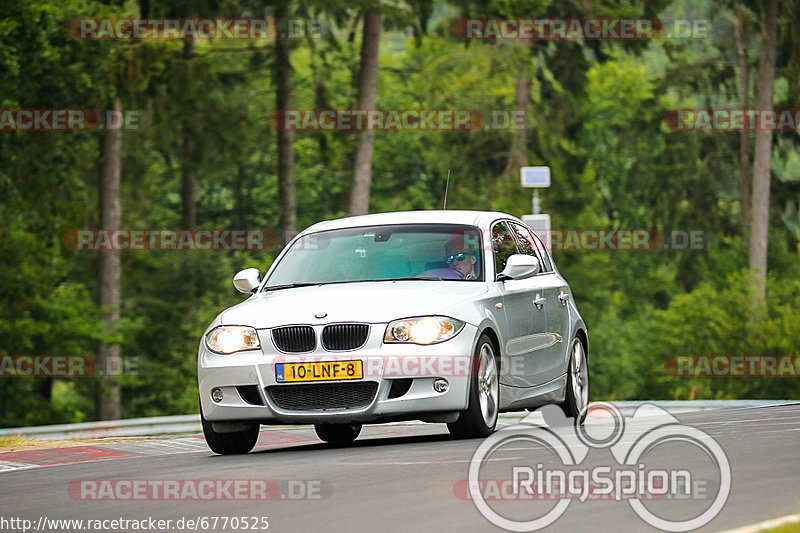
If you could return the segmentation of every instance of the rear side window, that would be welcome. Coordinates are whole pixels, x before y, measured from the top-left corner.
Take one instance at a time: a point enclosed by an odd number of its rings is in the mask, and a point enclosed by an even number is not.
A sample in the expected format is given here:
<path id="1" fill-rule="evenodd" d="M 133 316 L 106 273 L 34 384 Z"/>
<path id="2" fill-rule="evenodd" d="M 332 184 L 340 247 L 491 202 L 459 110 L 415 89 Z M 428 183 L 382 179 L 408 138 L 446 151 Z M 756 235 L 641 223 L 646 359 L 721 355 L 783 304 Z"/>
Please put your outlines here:
<path id="1" fill-rule="evenodd" d="M 498 274 L 503 271 L 510 256 L 517 253 L 517 249 L 514 238 L 504 222 L 497 222 L 492 229 L 492 244 L 495 261 L 495 272 Z"/>
<path id="2" fill-rule="evenodd" d="M 542 242 L 536 234 L 531 232 L 533 238 L 537 248 L 540 254 L 544 261 L 544 271 L 549 272 L 553 272 L 554 270 L 552 260 L 550 256 L 549 252 L 544 246 Z"/>

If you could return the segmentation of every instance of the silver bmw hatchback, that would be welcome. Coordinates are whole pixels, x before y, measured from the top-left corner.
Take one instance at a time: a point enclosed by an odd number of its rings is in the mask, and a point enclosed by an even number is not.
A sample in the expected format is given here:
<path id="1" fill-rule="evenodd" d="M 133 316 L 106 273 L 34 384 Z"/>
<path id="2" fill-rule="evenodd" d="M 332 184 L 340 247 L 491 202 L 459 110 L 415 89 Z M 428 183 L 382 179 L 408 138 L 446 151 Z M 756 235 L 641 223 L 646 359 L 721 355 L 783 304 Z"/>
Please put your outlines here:
<path id="1" fill-rule="evenodd" d="M 567 416 L 583 420 L 588 402 L 588 332 L 565 281 L 539 237 L 520 220 L 505 213 L 449 210 L 373 214 L 320 222 L 300 233 L 281 252 L 262 279 L 259 269 L 244 269 L 233 278 L 234 287 L 251 297 L 219 314 L 204 333 L 198 351 L 198 380 L 203 430 L 209 447 L 218 454 L 246 453 L 254 447 L 261 424 L 314 424 L 319 439 L 340 445 L 354 441 L 364 424 L 406 420 L 445 423 L 455 437 L 486 437 L 495 430 L 499 412 L 530 410 L 550 403 L 560 405 Z"/>

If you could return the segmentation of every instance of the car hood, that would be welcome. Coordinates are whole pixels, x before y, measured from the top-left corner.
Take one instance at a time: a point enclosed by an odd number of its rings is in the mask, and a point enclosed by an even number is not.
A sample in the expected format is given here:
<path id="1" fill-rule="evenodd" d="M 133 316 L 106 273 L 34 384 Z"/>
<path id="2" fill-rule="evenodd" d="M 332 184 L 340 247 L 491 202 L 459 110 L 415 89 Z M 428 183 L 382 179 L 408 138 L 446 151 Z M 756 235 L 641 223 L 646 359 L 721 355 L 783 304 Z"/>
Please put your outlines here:
<path id="1" fill-rule="evenodd" d="M 383 282 L 363 282 L 292 288 L 260 293 L 222 313 L 220 319 L 223 325 L 247 325 L 257 328 L 267 328 L 290 324 L 319 324 L 341 322 L 385 323 L 400 318 L 436 314 L 460 302 L 469 301 L 488 291 L 484 283 L 451 281 L 387 281 Z M 314 318 L 317 313 L 325 313 L 324 318 Z"/>

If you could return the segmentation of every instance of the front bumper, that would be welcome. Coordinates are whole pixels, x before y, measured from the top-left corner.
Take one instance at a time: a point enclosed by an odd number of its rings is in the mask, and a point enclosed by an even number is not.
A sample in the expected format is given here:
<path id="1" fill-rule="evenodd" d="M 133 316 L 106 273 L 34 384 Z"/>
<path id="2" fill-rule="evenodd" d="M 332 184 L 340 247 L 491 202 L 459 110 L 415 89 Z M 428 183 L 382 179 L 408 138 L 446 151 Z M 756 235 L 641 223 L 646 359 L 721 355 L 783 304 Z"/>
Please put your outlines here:
<path id="1" fill-rule="evenodd" d="M 280 353 L 273 342 L 270 328 L 258 330 L 261 349 L 222 356 L 210 351 L 202 339 L 198 355 L 198 376 L 200 400 L 204 417 L 211 422 L 256 421 L 267 424 L 279 423 L 292 424 L 357 422 L 364 423 L 425 418 L 445 413 L 455 413 L 467 408 L 470 378 L 472 374 L 472 357 L 477 339 L 477 329 L 468 323 L 453 339 L 434 345 L 383 344 L 386 323 L 371 324 L 367 340 L 363 347 L 349 351 L 326 351 L 318 341 L 314 351 L 301 354 Z M 357 382 L 374 382 L 377 386 L 373 396 L 356 407 L 340 408 L 301 408 L 280 406 L 271 392 L 280 387 L 314 387 L 324 383 L 327 388 L 346 387 Z M 359 380 L 319 381 L 281 383 L 276 380 L 276 363 L 324 361 L 352 361 L 361 360 L 364 376 Z M 444 393 L 434 390 L 433 383 L 438 377 L 448 380 L 449 387 Z M 211 391 L 220 388 L 223 398 L 218 403 L 211 399 Z M 325 324 L 313 325 L 318 338 Z M 399 388 L 396 380 L 405 380 Z"/>

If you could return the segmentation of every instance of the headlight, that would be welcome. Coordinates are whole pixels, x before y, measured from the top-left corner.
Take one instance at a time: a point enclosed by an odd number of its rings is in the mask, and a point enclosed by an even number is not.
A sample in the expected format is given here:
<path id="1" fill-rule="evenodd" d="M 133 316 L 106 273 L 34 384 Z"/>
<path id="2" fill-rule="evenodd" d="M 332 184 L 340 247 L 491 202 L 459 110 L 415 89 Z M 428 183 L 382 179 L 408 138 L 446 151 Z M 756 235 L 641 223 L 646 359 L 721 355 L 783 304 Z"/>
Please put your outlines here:
<path id="1" fill-rule="evenodd" d="M 404 342 L 427 345 L 445 341 L 455 336 L 464 327 L 464 322 L 452 318 L 439 316 L 411 318 L 390 322 L 387 327 L 384 338 L 384 343 L 404 343 Z"/>
<path id="2" fill-rule="evenodd" d="M 246 326 L 219 326 L 210 332 L 206 338 L 206 343 L 209 349 L 217 353 L 224 354 L 228 354 L 240 351 L 257 349 L 261 348 L 257 332 L 254 328 Z"/>

